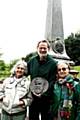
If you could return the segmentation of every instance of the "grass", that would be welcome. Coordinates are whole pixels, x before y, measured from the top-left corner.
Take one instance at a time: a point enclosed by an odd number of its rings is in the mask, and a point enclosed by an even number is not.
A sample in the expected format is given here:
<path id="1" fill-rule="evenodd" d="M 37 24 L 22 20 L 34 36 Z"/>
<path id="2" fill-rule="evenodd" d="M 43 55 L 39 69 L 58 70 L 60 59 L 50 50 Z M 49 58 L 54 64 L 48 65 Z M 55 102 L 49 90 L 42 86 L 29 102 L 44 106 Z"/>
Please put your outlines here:
<path id="1" fill-rule="evenodd" d="M 79 71 L 78 77 L 80 78 L 80 66 L 74 66 L 73 69 Z"/>

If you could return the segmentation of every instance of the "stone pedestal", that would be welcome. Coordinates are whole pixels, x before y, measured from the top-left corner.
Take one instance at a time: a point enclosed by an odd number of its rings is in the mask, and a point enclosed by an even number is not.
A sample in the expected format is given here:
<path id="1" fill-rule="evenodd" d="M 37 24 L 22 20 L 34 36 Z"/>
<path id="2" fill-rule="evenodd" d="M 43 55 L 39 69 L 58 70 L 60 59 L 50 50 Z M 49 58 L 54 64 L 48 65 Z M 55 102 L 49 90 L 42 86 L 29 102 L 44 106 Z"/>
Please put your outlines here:
<path id="1" fill-rule="evenodd" d="M 45 38 L 50 42 L 51 48 L 50 54 L 52 54 L 55 59 L 57 60 L 61 60 L 65 61 L 64 60 L 68 62 L 71 62 L 69 57 L 66 52 L 64 40 L 64 35 L 63 24 L 62 7 L 61 0 L 48 0 L 47 14 L 46 19 L 46 27 L 45 34 Z"/>

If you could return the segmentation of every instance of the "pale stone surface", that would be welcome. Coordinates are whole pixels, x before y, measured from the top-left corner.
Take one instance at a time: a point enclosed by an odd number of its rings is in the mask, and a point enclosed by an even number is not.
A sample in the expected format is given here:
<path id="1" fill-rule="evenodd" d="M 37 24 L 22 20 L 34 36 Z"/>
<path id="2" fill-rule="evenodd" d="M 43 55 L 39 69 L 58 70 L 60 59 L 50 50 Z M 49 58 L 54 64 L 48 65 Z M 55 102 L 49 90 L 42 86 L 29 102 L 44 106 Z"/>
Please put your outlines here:
<path id="1" fill-rule="evenodd" d="M 54 40 L 59 37 L 62 41 L 64 39 L 63 24 L 62 11 L 62 7 L 61 0 L 48 0 L 47 14 L 46 23 L 46 30 L 45 34 L 46 38 L 50 40 Z"/>
<path id="2" fill-rule="evenodd" d="M 68 60 L 66 61 L 71 62 L 69 57 L 66 52 L 64 40 L 64 36 L 63 23 L 62 7 L 62 1 L 60 0 L 48 0 L 47 14 L 46 19 L 46 27 L 45 34 L 45 38 L 50 42 L 51 48 L 50 54 L 54 56 L 52 57 L 58 60 Z"/>

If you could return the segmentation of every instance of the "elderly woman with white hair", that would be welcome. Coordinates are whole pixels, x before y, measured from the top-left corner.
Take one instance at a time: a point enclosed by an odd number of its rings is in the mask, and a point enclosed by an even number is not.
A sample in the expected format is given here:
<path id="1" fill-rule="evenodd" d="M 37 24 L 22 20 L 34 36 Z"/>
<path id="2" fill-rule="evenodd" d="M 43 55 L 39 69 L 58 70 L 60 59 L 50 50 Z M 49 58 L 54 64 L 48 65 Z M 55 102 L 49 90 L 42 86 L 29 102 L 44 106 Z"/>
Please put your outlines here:
<path id="1" fill-rule="evenodd" d="M 75 112 L 74 111 L 75 108 L 73 106 L 73 95 L 75 91 L 75 88 L 78 83 L 79 82 L 75 82 L 70 74 L 69 75 L 70 68 L 69 64 L 64 62 L 58 62 L 57 67 L 57 79 L 54 85 L 53 92 L 53 104 L 51 106 L 53 120 L 76 120 L 78 119 L 74 119 Z"/>
<path id="2" fill-rule="evenodd" d="M 1 120 L 25 120 L 26 114 L 26 110 L 27 106 L 29 106 L 32 101 L 32 98 L 30 94 L 29 87 L 30 83 L 29 79 L 26 78 L 27 68 L 27 63 L 22 60 L 20 62 L 19 60 L 13 68 L 11 72 L 12 75 L 8 78 L 5 79 L 3 83 L 2 88 L 0 88 L 0 99 L 2 99 L 2 107 Z"/>

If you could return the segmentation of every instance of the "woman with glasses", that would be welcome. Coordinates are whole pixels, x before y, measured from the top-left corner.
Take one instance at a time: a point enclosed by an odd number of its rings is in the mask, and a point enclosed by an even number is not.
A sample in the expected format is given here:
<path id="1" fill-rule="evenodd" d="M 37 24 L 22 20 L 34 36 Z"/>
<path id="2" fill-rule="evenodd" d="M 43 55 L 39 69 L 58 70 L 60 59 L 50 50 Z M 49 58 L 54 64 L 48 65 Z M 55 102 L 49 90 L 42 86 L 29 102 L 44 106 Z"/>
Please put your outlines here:
<path id="1" fill-rule="evenodd" d="M 74 88 L 77 83 L 74 82 L 72 77 L 71 77 L 69 73 L 70 69 L 69 65 L 66 63 L 59 62 L 57 65 L 57 80 L 54 85 L 53 94 L 53 105 L 51 105 L 52 116 L 54 119 L 52 120 L 73 120 L 74 117 L 71 115 L 73 109 L 71 108 L 73 107 L 72 104 L 74 89 Z"/>
<path id="2" fill-rule="evenodd" d="M 2 88 L 0 88 L 0 99 L 2 99 L 2 107 L 1 120 L 25 120 L 26 110 L 26 106 L 30 105 L 30 104 L 32 100 L 32 99 L 29 93 L 29 87 L 30 83 L 28 79 L 27 79 L 25 75 L 27 74 L 27 66 L 26 62 L 25 62 L 21 60 L 20 62 L 19 60 L 13 68 L 11 72 L 12 72 L 10 77 L 6 78 L 3 83 Z"/>

